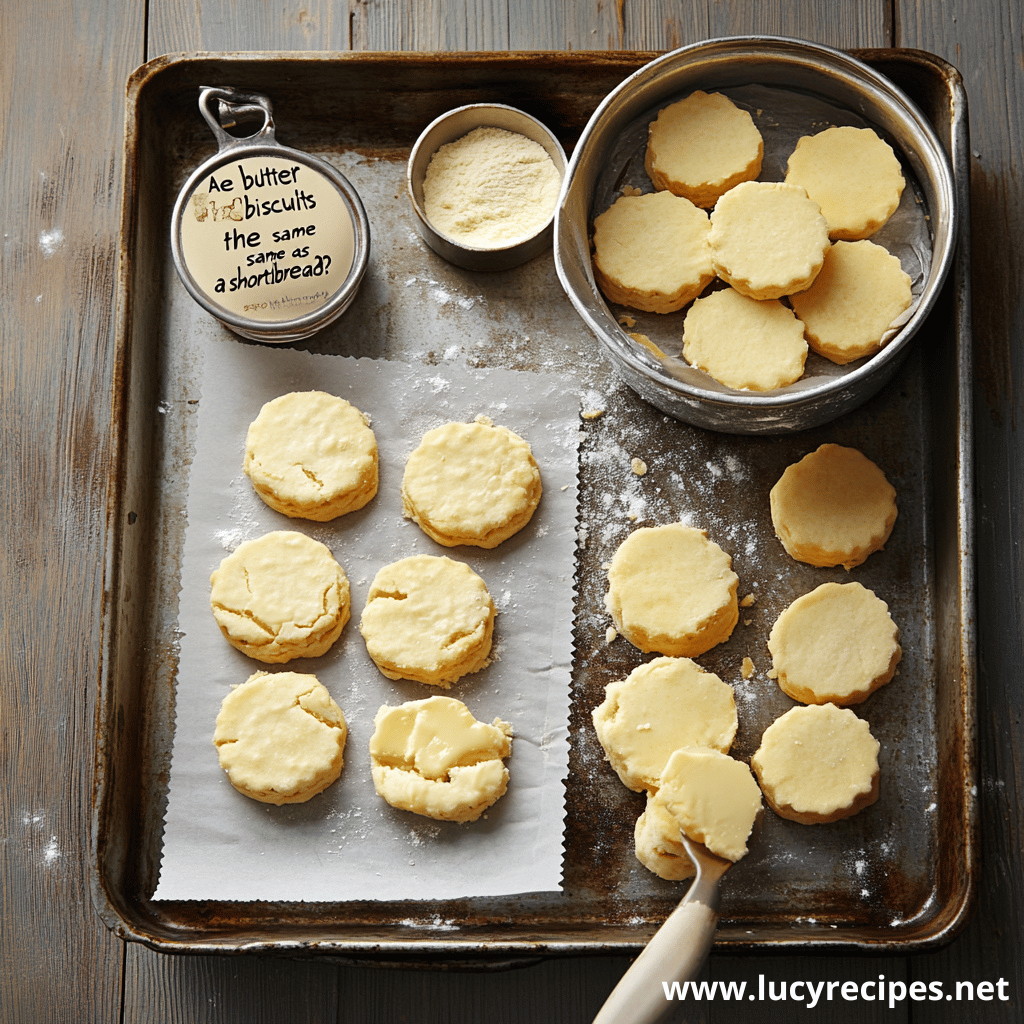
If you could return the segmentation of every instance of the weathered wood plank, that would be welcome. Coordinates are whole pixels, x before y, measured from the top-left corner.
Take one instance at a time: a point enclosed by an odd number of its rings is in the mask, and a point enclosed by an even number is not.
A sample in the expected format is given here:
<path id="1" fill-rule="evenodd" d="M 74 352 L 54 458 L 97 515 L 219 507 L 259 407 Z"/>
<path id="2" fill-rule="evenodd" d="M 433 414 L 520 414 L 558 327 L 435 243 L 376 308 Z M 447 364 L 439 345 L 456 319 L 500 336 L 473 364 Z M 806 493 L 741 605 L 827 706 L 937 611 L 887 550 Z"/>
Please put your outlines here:
<path id="1" fill-rule="evenodd" d="M 4 785 L 0 789 L 0 817 L 4 822 L 0 932 L 0 1018 L 6 1022 L 118 1020 L 123 948 L 94 913 L 90 896 L 89 843 L 99 611 L 102 605 L 103 530 L 112 355 L 113 294 L 120 204 L 119 186 L 124 80 L 143 52 L 142 7 L 129 2 L 49 4 L 6 3 L 0 12 L 0 117 L 5 127 L 0 159 L 0 211 L 3 273 L 0 278 L 0 418 L 4 463 L 1 514 L 7 539 L 0 549 L 0 571 L 5 589 L 0 631 L 0 723 Z"/>

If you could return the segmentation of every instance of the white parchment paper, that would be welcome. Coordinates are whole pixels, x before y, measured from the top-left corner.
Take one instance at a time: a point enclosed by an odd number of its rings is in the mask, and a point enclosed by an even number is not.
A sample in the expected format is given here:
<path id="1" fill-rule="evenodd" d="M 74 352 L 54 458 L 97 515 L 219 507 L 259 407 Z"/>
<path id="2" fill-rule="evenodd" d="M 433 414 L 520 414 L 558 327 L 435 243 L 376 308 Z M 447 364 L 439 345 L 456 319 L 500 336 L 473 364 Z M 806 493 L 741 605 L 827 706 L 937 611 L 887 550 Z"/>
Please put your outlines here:
<path id="1" fill-rule="evenodd" d="M 353 359 L 247 345 L 220 338 L 200 345 L 202 386 L 194 463 L 190 475 L 179 619 L 181 637 L 175 699 L 175 729 L 157 900 L 246 900 L 307 901 L 437 899 L 559 890 L 561 885 L 576 531 L 578 398 L 559 376 L 502 370 L 415 366 L 382 360 Z M 414 553 L 444 554 L 466 562 L 485 579 L 497 607 L 493 661 L 487 669 L 457 681 L 449 691 L 485 722 L 499 716 L 514 726 L 508 793 L 475 824 L 442 823 L 391 808 L 374 793 L 367 747 L 377 708 L 443 692 L 419 683 L 387 680 L 369 659 L 357 627 L 370 582 L 380 566 Z M 331 651 L 322 657 L 266 667 L 229 647 L 209 609 L 209 574 L 237 544 L 273 529 L 297 529 L 328 545 L 348 575 L 352 591 L 352 619 Z M 448 420 L 469 420 L 482 412 L 529 440 L 542 473 L 545 494 L 527 528 L 491 552 L 467 547 L 442 548 L 401 515 L 400 484 L 406 458 L 426 430 Z M 380 452 L 380 492 L 366 508 L 326 524 L 289 519 L 262 504 L 241 470 L 246 429 L 264 402 L 291 390 L 322 389 L 346 398 L 370 416 Z M 342 708 L 350 728 L 341 779 L 304 805 L 269 806 L 237 794 L 220 768 L 211 735 L 224 694 L 258 670 L 314 672 Z"/>

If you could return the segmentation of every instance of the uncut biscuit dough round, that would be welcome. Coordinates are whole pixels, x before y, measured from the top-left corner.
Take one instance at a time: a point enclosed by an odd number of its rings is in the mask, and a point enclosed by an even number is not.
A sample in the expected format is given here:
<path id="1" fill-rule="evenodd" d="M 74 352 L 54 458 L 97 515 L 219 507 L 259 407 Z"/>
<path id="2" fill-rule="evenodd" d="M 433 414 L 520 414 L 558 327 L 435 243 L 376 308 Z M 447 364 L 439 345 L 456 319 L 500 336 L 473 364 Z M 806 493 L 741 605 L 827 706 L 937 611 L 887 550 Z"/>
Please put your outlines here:
<path id="1" fill-rule="evenodd" d="M 790 309 L 777 300 L 755 300 L 731 288 L 727 288 L 696 299 L 685 316 L 683 334 L 683 353 L 685 360 L 728 387 L 760 391 L 769 391 L 795 382 L 803 374 L 808 347 L 804 337 L 804 326 Z"/>
<path id="2" fill-rule="evenodd" d="M 645 808 L 637 820 L 634 830 L 634 848 L 636 857 L 645 867 L 662 878 L 670 881 L 683 880 L 695 876 L 696 869 L 681 841 L 681 828 L 657 795 L 649 796 Z"/>
<path id="3" fill-rule="evenodd" d="M 512 725 L 496 718 L 491 726 L 477 720 L 463 703 L 447 696 L 435 696 L 397 706 L 381 706 L 374 720 L 375 729 L 370 741 L 371 769 L 376 792 L 391 806 L 439 820 L 466 822 L 475 820 L 506 792 L 509 773 L 502 760 L 511 754 Z"/>
<path id="4" fill-rule="evenodd" d="M 824 444 L 787 468 L 770 492 L 770 510 L 775 531 L 787 552 L 798 561 L 818 567 L 843 566 L 850 569 L 860 564 L 872 553 L 882 549 L 891 534 L 897 515 L 896 492 L 878 466 L 856 449 L 834 444 Z"/>
<path id="5" fill-rule="evenodd" d="M 836 364 L 842 365 L 879 351 L 887 334 L 912 304 L 912 282 L 901 266 L 899 259 L 877 244 L 863 239 L 855 242 L 837 241 L 827 250 L 821 272 L 809 288 L 789 298 L 793 308 L 804 324 L 808 342 L 815 351 Z"/>
<path id="6" fill-rule="evenodd" d="M 325 789 L 341 775 L 347 730 L 344 714 L 315 675 L 287 672 L 273 673 L 257 672 L 225 696 L 217 717 L 214 738 L 219 760 L 232 785 L 242 794 L 262 802 L 278 804 L 305 802 Z"/>
<path id="7" fill-rule="evenodd" d="M 657 797 L 689 839 L 704 844 L 713 854 L 736 862 L 748 853 L 746 843 L 762 806 L 760 789 L 747 765 L 726 754 L 708 748 L 688 747 L 674 751 L 661 778 Z"/>
<path id="8" fill-rule="evenodd" d="M 662 109 L 649 127 L 644 167 L 655 187 L 686 198 L 699 207 L 710 208 L 728 190 L 741 182 L 756 178 L 760 172 L 763 154 L 763 140 L 749 113 L 736 105 L 725 95 L 697 90 L 688 96 Z"/>
<path id="9" fill-rule="evenodd" d="M 376 438 L 364 415 L 346 400 L 321 391 L 287 393 L 265 404 L 248 428 L 243 468 L 261 499 L 270 507 L 287 516 L 323 522 L 363 507 L 376 495 L 378 484 L 378 452 Z"/>
<path id="10" fill-rule="evenodd" d="M 867 238 L 881 228 L 897 209 L 905 183 L 899 162 L 891 147 L 871 129 L 848 126 L 829 127 L 816 135 L 801 137 L 788 161 L 785 181 L 804 188 L 810 197 L 818 203 L 827 222 L 830 238 L 853 240 Z"/>
<path id="11" fill-rule="evenodd" d="M 542 497 L 541 475 L 529 444 L 519 435 L 481 415 L 471 423 L 451 422 L 428 431 L 407 460 L 401 490 L 404 516 L 415 521 L 428 536 L 444 546 L 470 545 L 490 549 L 511 537 L 529 523 Z"/>
<path id="12" fill-rule="evenodd" d="M 808 288 L 820 271 L 829 242 L 827 224 L 817 204 L 798 186 L 777 182 L 744 182 L 733 188 L 720 199 L 711 215 L 709 238 L 715 272 L 739 291 L 754 299 L 777 299 Z"/>
<path id="13" fill-rule="evenodd" d="M 667 313 L 680 309 L 699 295 L 715 277 L 708 240 L 710 222 L 706 213 L 684 198 L 663 191 L 636 196 L 623 196 L 594 220 L 593 263 L 596 284 L 610 301 L 648 312 Z"/>
<path id="14" fill-rule="evenodd" d="M 295 531 L 274 531 L 243 543 L 223 560 L 211 576 L 211 610 L 224 636 L 236 649 L 263 663 L 283 663 L 297 657 L 317 657 L 325 653 L 340 635 L 351 614 L 349 581 L 327 546 Z"/>
<path id="15" fill-rule="evenodd" d="M 381 568 L 373 579 L 359 625 L 370 657 L 385 676 L 394 679 L 408 679 L 446 688 L 462 676 L 480 670 L 489 663 L 496 609 L 483 579 L 467 565 L 444 556 L 414 555 Z"/>
<path id="16" fill-rule="evenodd" d="M 677 657 L 694 658 L 728 639 L 738 621 L 738 578 L 731 568 L 731 558 L 700 529 L 675 523 L 641 528 L 630 534 L 614 553 L 608 572 L 609 587 L 604 600 L 617 631 L 642 651 Z"/>
<path id="17" fill-rule="evenodd" d="M 656 790 L 667 760 L 676 749 L 686 746 L 707 746 L 727 753 L 736 734 L 738 722 L 733 689 L 715 674 L 704 670 L 689 658 L 659 657 L 634 669 L 626 678 L 607 684 L 604 701 L 592 713 L 593 724 L 608 760 L 624 784 L 633 791 Z"/>
<path id="18" fill-rule="evenodd" d="M 880 745 L 872 735 L 868 724 L 848 709 L 825 704 L 796 707 L 785 713 L 764 731 L 759 748 L 751 758 L 751 765 L 758 778 L 765 798 L 774 811 L 782 817 L 805 824 L 828 823 L 854 815 L 878 798 L 880 774 L 878 756 Z"/>
<path id="19" fill-rule="evenodd" d="M 773 667 L 779 687 L 793 699 L 809 704 L 831 703 L 842 706 L 859 703 L 892 679 L 902 655 L 898 629 L 891 617 L 886 603 L 858 582 L 843 584 L 827 582 L 792 602 L 779 616 L 769 635 L 768 646 L 773 658 Z"/>

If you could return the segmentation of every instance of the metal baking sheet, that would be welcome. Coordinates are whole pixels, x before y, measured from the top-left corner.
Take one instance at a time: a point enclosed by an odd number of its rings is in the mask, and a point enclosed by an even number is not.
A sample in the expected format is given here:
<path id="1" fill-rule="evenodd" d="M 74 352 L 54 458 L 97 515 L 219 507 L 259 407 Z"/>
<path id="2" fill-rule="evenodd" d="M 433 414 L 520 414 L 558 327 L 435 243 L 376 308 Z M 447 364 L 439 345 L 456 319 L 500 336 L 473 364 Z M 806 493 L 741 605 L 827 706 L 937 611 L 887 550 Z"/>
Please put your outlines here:
<path id="1" fill-rule="evenodd" d="M 961 217 L 956 264 L 939 303 L 896 378 L 865 406 L 822 428 L 783 437 L 735 437 L 689 427 L 655 410 L 619 381 L 559 288 L 550 253 L 508 273 L 475 274 L 447 265 L 417 238 L 404 184 L 405 162 L 419 131 L 437 115 L 459 104 L 496 100 L 523 108 L 553 129 L 568 151 L 602 97 L 655 53 L 367 54 L 202 54 L 160 58 L 140 68 L 128 84 L 124 196 L 105 596 L 93 818 L 93 895 L 105 919 L 120 935 L 164 951 L 269 952 L 381 963 L 505 964 L 536 956 L 637 950 L 649 939 L 682 894 L 638 865 L 631 844 L 642 797 L 625 790 L 603 758 L 589 719 L 607 684 L 644 658 L 622 639 L 607 642 L 603 567 L 631 528 L 679 519 L 703 526 L 733 557 L 742 592 L 757 595 L 730 641 L 700 660 L 736 687 L 741 727 L 732 753 L 748 758 L 765 726 L 790 704 L 769 678 L 765 640 L 776 615 L 797 594 L 845 572 L 802 567 L 785 557 L 772 532 L 766 494 L 785 466 L 827 440 L 857 446 L 880 464 L 898 489 L 900 513 L 892 539 L 853 576 L 886 598 L 902 631 L 904 656 L 896 679 L 859 708 L 882 743 L 882 796 L 867 812 L 831 826 L 805 827 L 766 814 L 750 853 L 726 877 L 717 949 L 917 951 L 947 941 L 965 924 L 977 882 L 974 692 L 975 658 L 966 105 L 958 74 L 940 59 L 915 51 L 859 51 L 922 106 L 952 157 Z M 371 265 L 358 298 L 338 323 L 296 348 L 433 365 L 447 362 L 559 373 L 594 418 L 581 417 L 576 629 L 563 892 L 437 902 L 294 903 L 154 902 L 173 723 L 177 606 L 189 465 L 193 454 L 197 404 L 194 339 L 227 332 L 184 294 L 171 266 L 168 233 L 174 194 L 213 147 L 195 103 L 200 85 L 225 84 L 264 91 L 272 97 L 279 139 L 336 163 L 361 191 L 373 230 Z M 744 655 L 757 666 L 749 681 L 739 675 Z"/>

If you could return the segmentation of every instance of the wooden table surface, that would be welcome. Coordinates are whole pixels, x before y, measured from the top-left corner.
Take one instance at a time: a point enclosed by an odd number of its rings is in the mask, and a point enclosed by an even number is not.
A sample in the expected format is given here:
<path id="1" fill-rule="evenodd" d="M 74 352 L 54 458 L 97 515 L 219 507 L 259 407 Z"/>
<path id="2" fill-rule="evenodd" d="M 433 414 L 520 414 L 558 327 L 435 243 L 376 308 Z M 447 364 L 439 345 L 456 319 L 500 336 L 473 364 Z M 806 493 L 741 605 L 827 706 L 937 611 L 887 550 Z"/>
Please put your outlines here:
<path id="1" fill-rule="evenodd" d="M 821 1021 L 1023 1021 L 1024 1017 L 1024 880 L 1021 865 L 1024 740 L 1020 676 L 1022 556 L 1018 527 L 1024 471 L 1024 445 L 1016 441 L 1024 322 L 1024 197 L 1020 149 L 1024 139 L 1024 8 L 1015 0 L 796 0 L 790 3 L 743 3 L 738 0 L 421 0 L 279 0 L 275 3 L 183 0 L 7 0 L 0 12 L 0 232 L 0 419 L 3 429 L 3 600 L 0 666 L 2 916 L 0 920 L 0 1019 L 6 1024 L 73 1022 L 465 1022 L 589 1021 L 629 962 L 623 957 L 568 958 L 496 974 L 390 971 L 270 958 L 164 955 L 115 937 L 98 918 L 89 893 L 90 819 L 106 510 L 125 83 L 131 70 L 155 55 L 185 51 L 308 50 L 663 50 L 711 37 L 749 33 L 795 36 L 844 48 L 897 46 L 931 50 L 961 69 L 970 103 L 979 665 L 979 768 L 983 850 L 978 908 L 964 933 L 941 951 L 909 957 L 712 957 L 709 977 L 829 980 L 1006 981 L 990 1001 L 823 1002 L 812 1013 Z M 680 1006 L 677 1021 L 803 1020 L 809 1011 L 797 1003 L 751 1003 L 742 1011 L 720 1002 Z"/>

